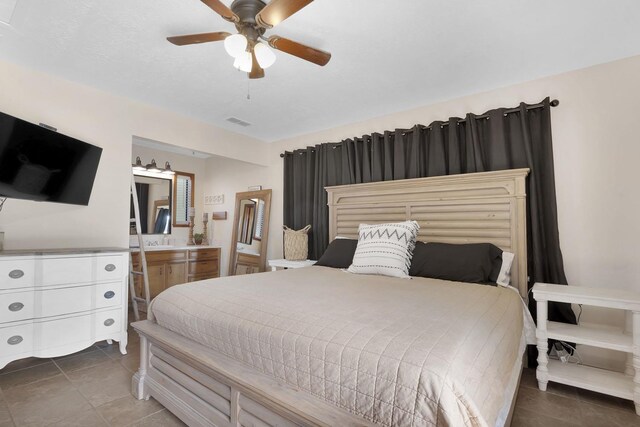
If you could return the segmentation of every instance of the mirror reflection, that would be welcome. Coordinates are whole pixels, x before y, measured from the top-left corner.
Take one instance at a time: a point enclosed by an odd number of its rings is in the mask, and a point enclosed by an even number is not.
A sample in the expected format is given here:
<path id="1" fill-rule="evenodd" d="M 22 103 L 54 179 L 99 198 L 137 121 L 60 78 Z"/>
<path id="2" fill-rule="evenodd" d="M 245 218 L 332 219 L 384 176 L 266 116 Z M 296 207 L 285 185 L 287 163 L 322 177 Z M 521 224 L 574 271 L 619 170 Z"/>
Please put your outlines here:
<path id="1" fill-rule="evenodd" d="M 264 263 L 266 255 L 266 241 L 270 206 L 271 190 L 236 193 L 236 209 L 234 219 L 233 241 L 231 251 L 230 275 L 249 274 L 264 271 Z"/>
<path id="2" fill-rule="evenodd" d="M 140 212 L 141 234 L 171 234 L 171 220 L 172 200 L 171 195 L 172 183 L 172 179 L 149 177 L 136 175 L 134 178 Z M 133 200 L 131 200 L 130 207 L 130 234 L 135 234 L 135 218 L 133 204 Z"/>

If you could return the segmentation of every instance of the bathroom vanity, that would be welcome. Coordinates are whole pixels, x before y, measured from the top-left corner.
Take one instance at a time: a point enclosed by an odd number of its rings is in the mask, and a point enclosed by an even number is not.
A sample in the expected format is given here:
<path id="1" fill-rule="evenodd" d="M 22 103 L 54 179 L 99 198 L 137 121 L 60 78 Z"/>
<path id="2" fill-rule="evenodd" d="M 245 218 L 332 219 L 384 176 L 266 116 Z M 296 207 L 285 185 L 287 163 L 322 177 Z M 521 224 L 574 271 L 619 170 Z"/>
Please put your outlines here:
<path id="1" fill-rule="evenodd" d="M 145 250 L 149 280 L 150 295 L 152 299 L 164 290 L 172 286 L 189 282 L 219 277 L 220 265 L 220 248 L 211 246 L 185 246 L 181 247 L 165 246 L 146 246 Z M 141 271 L 139 253 L 133 248 L 133 260 L 134 270 Z M 135 284 L 137 295 L 143 295 L 142 286 L 142 278 L 137 275 Z"/>

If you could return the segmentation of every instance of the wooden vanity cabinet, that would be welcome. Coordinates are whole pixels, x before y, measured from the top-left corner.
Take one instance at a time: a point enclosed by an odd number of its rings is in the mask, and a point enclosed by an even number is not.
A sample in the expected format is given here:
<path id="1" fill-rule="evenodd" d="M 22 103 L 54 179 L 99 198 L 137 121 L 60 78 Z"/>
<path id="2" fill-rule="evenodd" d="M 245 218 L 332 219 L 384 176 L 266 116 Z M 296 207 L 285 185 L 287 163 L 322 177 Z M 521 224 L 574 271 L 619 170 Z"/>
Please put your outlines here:
<path id="1" fill-rule="evenodd" d="M 202 249 L 146 251 L 147 267 L 149 278 L 150 295 L 152 299 L 166 289 L 172 286 L 189 282 L 219 277 L 220 248 L 204 248 Z M 141 271 L 139 253 L 133 253 L 134 270 Z M 142 276 L 136 276 L 136 293 L 142 296 Z"/>

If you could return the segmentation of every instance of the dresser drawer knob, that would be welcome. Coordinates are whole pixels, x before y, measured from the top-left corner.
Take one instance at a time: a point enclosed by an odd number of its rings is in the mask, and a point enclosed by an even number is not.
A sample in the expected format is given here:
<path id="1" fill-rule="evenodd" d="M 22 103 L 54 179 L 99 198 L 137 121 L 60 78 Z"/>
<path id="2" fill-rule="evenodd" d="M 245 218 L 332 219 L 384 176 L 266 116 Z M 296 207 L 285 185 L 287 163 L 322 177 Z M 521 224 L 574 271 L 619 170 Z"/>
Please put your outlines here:
<path id="1" fill-rule="evenodd" d="M 16 345 L 22 342 L 24 337 L 17 335 L 10 337 L 7 341 L 8 344 L 11 345 Z"/>
<path id="2" fill-rule="evenodd" d="M 107 299 L 110 299 L 114 297 L 115 296 L 115 292 L 113 291 L 108 291 L 104 293 L 104 297 Z"/>
<path id="3" fill-rule="evenodd" d="M 116 270 L 116 266 L 113 264 L 108 264 L 105 266 L 105 270 L 108 272 L 111 272 Z"/>
<path id="4" fill-rule="evenodd" d="M 18 279 L 24 276 L 24 271 L 17 269 L 15 270 L 11 270 L 13 271 L 9 272 L 9 277 L 12 279 Z"/>
<path id="5" fill-rule="evenodd" d="M 114 324 L 115 322 L 115 320 L 111 318 L 110 318 L 104 321 L 104 323 L 105 326 L 110 326 Z"/>
<path id="6" fill-rule="evenodd" d="M 10 311 L 15 312 L 22 310 L 24 308 L 24 304 L 19 302 L 15 302 L 11 304 L 8 307 Z"/>

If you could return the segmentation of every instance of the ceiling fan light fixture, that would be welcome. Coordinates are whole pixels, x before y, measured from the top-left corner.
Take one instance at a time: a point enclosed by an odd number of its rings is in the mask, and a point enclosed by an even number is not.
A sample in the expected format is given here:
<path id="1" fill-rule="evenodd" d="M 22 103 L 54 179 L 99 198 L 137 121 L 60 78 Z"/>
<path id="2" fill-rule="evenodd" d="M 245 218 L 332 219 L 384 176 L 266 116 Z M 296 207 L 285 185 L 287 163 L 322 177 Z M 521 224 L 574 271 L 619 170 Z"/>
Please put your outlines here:
<path id="1" fill-rule="evenodd" d="M 250 52 L 245 52 L 235 58 L 234 65 L 235 68 L 247 73 L 251 72 L 252 68 L 252 56 Z"/>
<path id="2" fill-rule="evenodd" d="M 261 68 L 265 69 L 268 68 L 274 64 L 276 60 L 276 56 L 272 49 L 265 44 L 258 41 L 254 47 L 254 51 L 257 61 Z"/>
<path id="3" fill-rule="evenodd" d="M 230 56 L 236 58 L 243 54 L 246 50 L 248 43 L 247 38 L 242 34 L 235 34 L 230 36 L 226 37 L 224 44 L 225 49 Z"/>

